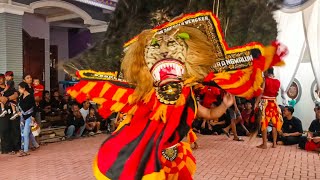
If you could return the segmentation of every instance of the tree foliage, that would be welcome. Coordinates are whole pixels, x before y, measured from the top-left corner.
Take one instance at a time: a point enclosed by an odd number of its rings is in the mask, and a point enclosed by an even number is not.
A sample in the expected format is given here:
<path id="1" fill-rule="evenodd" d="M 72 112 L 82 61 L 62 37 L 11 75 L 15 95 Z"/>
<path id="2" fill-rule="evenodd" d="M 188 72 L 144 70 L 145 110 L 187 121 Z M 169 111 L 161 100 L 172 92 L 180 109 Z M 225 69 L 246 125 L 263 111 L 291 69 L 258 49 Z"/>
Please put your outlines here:
<path id="1" fill-rule="evenodd" d="M 277 33 L 277 26 L 272 14 L 273 11 L 278 9 L 282 2 L 281 0 L 119 0 L 115 12 L 112 14 L 109 26 L 104 38 L 100 43 L 64 64 L 64 68 L 69 74 L 73 75 L 77 69 L 90 69 L 98 71 L 119 71 L 123 48 L 123 44 L 138 34 L 145 29 L 150 29 L 155 26 L 170 20 L 175 17 L 185 13 L 196 12 L 202 10 L 208 10 L 212 11 L 217 15 L 221 22 L 222 29 L 225 35 L 226 41 L 230 47 L 235 46 L 243 45 L 249 42 L 256 41 L 267 44 L 276 39 Z"/>

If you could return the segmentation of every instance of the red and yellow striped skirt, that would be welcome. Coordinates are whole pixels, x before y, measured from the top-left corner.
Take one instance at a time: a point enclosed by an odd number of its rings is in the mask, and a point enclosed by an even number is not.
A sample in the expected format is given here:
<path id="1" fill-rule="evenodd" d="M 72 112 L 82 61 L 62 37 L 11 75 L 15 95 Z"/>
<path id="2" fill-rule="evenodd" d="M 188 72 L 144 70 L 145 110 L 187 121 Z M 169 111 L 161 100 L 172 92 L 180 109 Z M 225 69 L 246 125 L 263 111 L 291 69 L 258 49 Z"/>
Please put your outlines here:
<path id="1" fill-rule="evenodd" d="M 180 142 L 172 147 L 166 149 L 162 151 L 162 155 L 160 159 L 162 167 L 161 172 L 156 172 L 149 174 L 144 175 L 142 179 L 143 180 L 192 180 L 194 174 L 196 170 L 196 166 L 195 159 L 192 154 L 192 151 L 189 143 L 184 142 Z M 93 169 L 95 177 L 100 180 L 111 180 L 100 172 L 96 158 L 93 165 Z"/>
<path id="2" fill-rule="evenodd" d="M 272 123 L 274 128 L 275 127 L 279 133 L 280 132 L 282 127 L 283 121 L 281 113 L 281 110 L 277 104 L 276 99 L 274 98 L 262 98 L 260 103 L 260 107 L 262 112 L 261 123 L 261 130 L 264 131 L 268 127 L 270 120 Z"/>

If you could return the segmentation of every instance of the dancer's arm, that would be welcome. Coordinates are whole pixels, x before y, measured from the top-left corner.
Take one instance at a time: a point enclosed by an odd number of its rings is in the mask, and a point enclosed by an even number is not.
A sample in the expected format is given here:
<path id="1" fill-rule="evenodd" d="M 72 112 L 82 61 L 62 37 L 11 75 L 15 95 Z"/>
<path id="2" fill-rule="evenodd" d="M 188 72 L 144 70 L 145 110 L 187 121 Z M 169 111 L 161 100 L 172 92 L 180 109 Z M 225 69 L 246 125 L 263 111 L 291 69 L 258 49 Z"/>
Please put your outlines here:
<path id="1" fill-rule="evenodd" d="M 222 116 L 230 106 L 232 106 L 234 102 L 233 97 L 234 99 L 234 96 L 228 93 L 223 97 L 223 99 L 222 103 L 218 106 L 214 108 L 209 109 L 204 107 L 199 103 L 198 104 L 198 117 L 204 118 L 206 120 L 216 119 Z"/>

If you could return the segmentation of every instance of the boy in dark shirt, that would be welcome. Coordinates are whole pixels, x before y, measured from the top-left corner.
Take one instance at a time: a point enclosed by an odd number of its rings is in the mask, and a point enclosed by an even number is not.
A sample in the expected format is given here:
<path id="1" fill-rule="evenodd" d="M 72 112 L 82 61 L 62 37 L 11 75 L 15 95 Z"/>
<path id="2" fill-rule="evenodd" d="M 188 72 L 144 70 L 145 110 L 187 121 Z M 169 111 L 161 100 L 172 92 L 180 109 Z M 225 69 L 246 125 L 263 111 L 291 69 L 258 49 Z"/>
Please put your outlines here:
<path id="1" fill-rule="evenodd" d="M 290 106 L 286 106 L 283 111 L 284 119 L 282 130 L 279 134 L 280 135 L 279 140 L 281 140 L 277 142 L 277 144 L 282 145 L 282 144 L 287 145 L 291 145 L 300 143 L 299 142 L 299 140 L 303 132 L 302 124 L 300 120 L 292 115 L 294 111 L 294 108 Z"/>
<path id="2" fill-rule="evenodd" d="M 1 93 L 2 96 L 8 97 L 10 96 L 16 91 L 14 85 L 13 76 L 13 72 L 11 71 L 7 71 L 5 74 L 6 83 L 6 87 Z M 11 108 L 13 112 L 12 117 L 11 116 L 10 120 L 14 120 L 15 119 L 19 116 L 17 112 L 17 100 L 13 100 L 9 101 Z M 5 109 L 5 105 L 2 101 L 1 103 L 0 101 L 1 107 L 2 113 L 1 111 L 0 117 L 4 117 L 8 112 Z"/>

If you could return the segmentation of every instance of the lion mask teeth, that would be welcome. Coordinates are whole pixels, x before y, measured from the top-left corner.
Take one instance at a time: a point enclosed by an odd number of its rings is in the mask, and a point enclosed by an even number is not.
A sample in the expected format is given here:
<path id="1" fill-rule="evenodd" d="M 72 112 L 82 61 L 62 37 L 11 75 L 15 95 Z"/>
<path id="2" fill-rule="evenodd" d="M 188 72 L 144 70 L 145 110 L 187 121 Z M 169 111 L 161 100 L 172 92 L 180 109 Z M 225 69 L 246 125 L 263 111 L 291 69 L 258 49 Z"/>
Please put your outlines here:
<path id="1" fill-rule="evenodd" d="M 171 79 L 179 79 L 183 76 L 184 72 L 184 66 L 182 62 L 178 60 L 172 59 L 165 59 L 159 61 L 152 67 L 151 72 L 155 81 L 157 82 L 165 80 L 170 78 Z"/>

